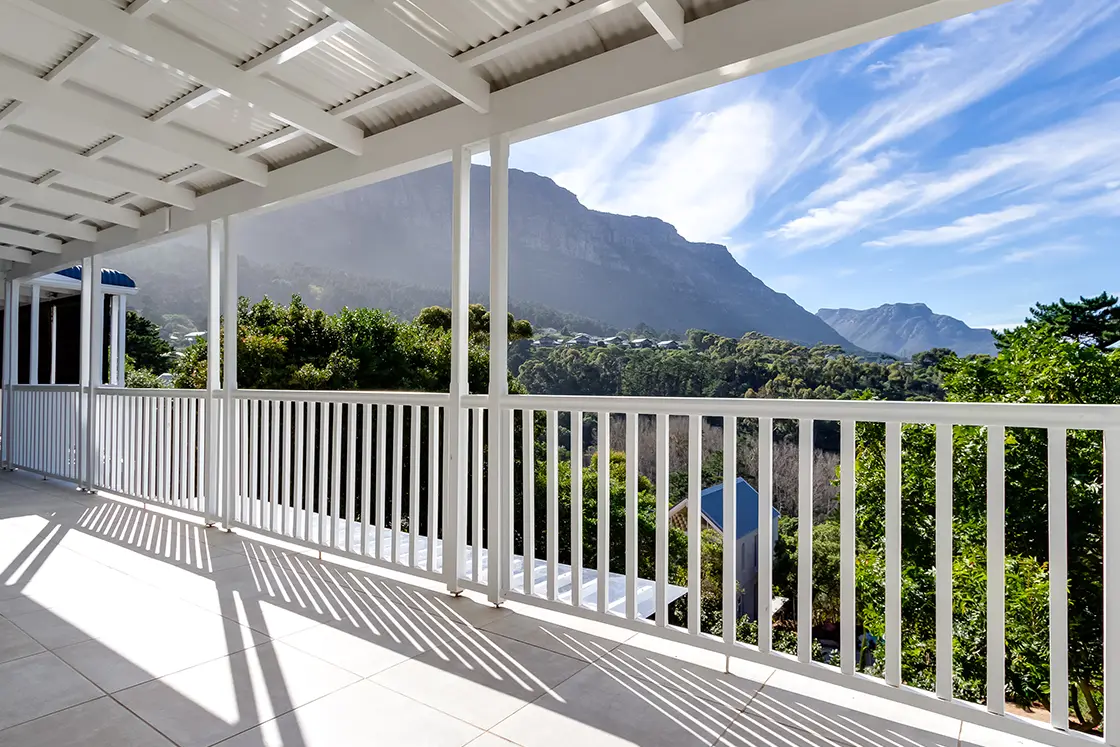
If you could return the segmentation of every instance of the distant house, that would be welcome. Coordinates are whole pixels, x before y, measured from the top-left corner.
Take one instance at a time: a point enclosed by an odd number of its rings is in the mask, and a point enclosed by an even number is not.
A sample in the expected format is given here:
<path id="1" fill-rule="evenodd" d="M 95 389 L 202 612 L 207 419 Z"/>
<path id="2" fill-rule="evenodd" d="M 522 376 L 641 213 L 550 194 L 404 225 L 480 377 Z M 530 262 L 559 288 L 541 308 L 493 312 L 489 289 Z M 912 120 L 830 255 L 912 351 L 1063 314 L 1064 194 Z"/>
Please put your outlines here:
<path id="1" fill-rule="evenodd" d="M 753 619 L 757 617 L 758 535 L 759 495 L 755 489 L 741 477 L 736 482 L 736 530 L 737 546 L 736 551 L 737 565 L 736 578 L 740 591 L 737 603 L 739 616 L 747 615 Z M 722 533 L 724 526 L 724 487 L 720 484 L 701 491 L 700 504 L 702 525 Z M 685 498 L 669 511 L 670 525 L 687 531 L 688 521 L 689 499 Z M 772 510 L 772 542 L 777 537 L 779 513 L 776 508 Z"/>
<path id="2" fill-rule="evenodd" d="M 665 350 L 679 350 L 681 346 L 677 341 L 673 340 L 666 340 L 657 343 L 657 348 Z"/>
<path id="3" fill-rule="evenodd" d="M 638 338 L 631 341 L 631 346 L 637 348 L 652 348 L 656 345 L 653 341 L 646 338 Z"/>
<path id="4" fill-rule="evenodd" d="M 544 348 L 552 348 L 557 347 L 558 343 L 554 338 L 548 337 L 543 337 L 532 342 L 533 346 Z"/>

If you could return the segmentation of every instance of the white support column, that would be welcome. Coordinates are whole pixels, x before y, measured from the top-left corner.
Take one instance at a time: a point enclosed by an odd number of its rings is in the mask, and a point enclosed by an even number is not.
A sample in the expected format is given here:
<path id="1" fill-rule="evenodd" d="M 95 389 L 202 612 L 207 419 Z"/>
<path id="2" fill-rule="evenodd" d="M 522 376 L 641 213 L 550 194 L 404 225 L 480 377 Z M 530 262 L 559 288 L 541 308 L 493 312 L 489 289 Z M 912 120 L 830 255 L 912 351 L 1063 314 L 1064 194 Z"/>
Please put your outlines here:
<path id="1" fill-rule="evenodd" d="M 508 394 L 508 187 L 509 135 L 501 134 L 490 138 L 491 173 L 490 192 L 490 279 L 489 426 L 488 432 L 489 466 L 487 539 L 488 563 L 488 600 L 494 604 L 501 604 L 508 579 L 509 558 L 505 540 L 508 535 L 512 497 L 508 477 L 510 473 L 508 462 L 512 456 L 507 418 L 502 415 L 501 406 Z"/>
<path id="2" fill-rule="evenodd" d="M 57 383 L 57 349 L 58 329 L 57 306 L 52 304 L 50 308 L 50 339 L 51 343 L 50 372 L 49 383 L 53 385 Z"/>
<path id="3" fill-rule="evenodd" d="M 116 295 L 118 316 L 117 325 L 119 339 L 114 340 L 113 347 L 116 369 L 118 373 L 118 387 L 126 387 L 126 358 L 127 336 L 127 296 Z"/>
<path id="4" fill-rule="evenodd" d="M 229 228 L 230 218 L 226 218 L 222 237 L 224 266 L 223 311 L 224 316 L 223 357 L 222 365 L 224 400 L 223 404 L 224 446 L 222 450 L 224 461 L 224 489 L 222 493 L 221 511 L 223 528 L 229 530 L 233 513 L 233 504 L 237 498 L 239 473 L 238 468 L 239 439 L 237 430 L 238 422 L 235 395 L 237 388 L 237 376 L 238 320 L 237 251 L 229 240 Z M 208 352 L 216 354 L 216 342 L 211 335 Z"/>
<path id="5" fill-rule="evenodd" d="M 29 349 L 29 370 L 28 383 L 34 385 L 39 384 L 39 354 L 40 336 L 39 332 L 40 322 L 40 313 L 41 291 L 38 283 L 31 285 Z"/>
<path id="6" fill-rule="evenodd" d="M 97 395 L 104 382 L 105 332 L 104 328 L 105 308 L 105 299 L 102 281 L 102 255 L 97 255 L 90 260 L 92 300 L 90 335 L 89 386 L 87 432 L 89 470 L 87 476 L 89 492 L 94 493 L 99 480 L 100 452 L 100 444 L 97 439 L 98 428 L 97 417 Z"/>
<path id="7" fill-rule="evenodd" d="M 19 306 L 13 303 L 13 287 L 18 287 L 14 281 L 5 280 L 4 287 L 5 313 L 3 335 L 3 372 L 2 385 L 3 389 L 2 416 L 0 423 L 0 465 L 5 469 L 11 469 L 12 419 L 12 395 L 11 386 L 14 380 L 13 373 L 13 361 L 17 358 L 13 341 L 13 318 L 12 309 Z"/>
<path id="8" fill-rule="evenodd" d="M 118 368 L 118 353 L 120 332 L 119 303 L 121 296 L 115 294 L 110 297 L 110 351 L 108 384 L 113 387 L 122 386 L 123 370 Z"/>
<path id="9" fill-rule="evenodd" d="M 455 594 L 461 592 L 460 571 L 465 563 L 466 521 L 466 500 L 468 489 L 468 417 L 460 398 L 468 394 L 468 335 L 470 243 L 470 150 L 460 146 L 452 152 L 453 195 L 452 216 L 452 284 L 451 292 L 452 336 L 452 351 L 450 385 L 450 400 L 446 419 L 447 501 L 444 511 L 442 562 L 448 591 Z"/>
<path id="10" fill-rule="evenodd" d="M 90 466 L 89 429 L 89 393 L 91 380 L 90 376 L 93 297 L 92 279 L 93 273 L 93 260 L 87 257 L 81 261 L 81 295 L 79 337 L 79 418 L 78 451 L 77 455 L 78 465 L 79 484 L 82 489 L 86 489 L 89 483 Z"/>
<path id="11" fill-rule="evenodd" d="M 207 231 L 208 247 L 208 269 L 209 291 L 208 298 L 206 410 L 207 431 L 205 435 L 205 447 L 204 460 L 206 480 L 204 514 L 206 522 L 211 525 L 216 522 L 219 510 L 219 480 L 218 457 L 220 453 L 219 396 L 221 389 L 221 362 L 219 357 L 221 348 L 221 296 L 222 253 L 228 243 L 227 220 L 219 219 L 209 222 Z"/>

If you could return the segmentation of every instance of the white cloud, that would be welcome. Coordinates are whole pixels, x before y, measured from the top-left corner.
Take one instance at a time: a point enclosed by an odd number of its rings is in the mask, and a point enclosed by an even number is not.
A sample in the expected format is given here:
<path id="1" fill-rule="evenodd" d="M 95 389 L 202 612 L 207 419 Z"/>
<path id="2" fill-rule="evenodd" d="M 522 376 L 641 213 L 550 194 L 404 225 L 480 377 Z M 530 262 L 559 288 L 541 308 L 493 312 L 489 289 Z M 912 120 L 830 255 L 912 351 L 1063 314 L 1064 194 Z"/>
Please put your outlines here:
<path id="1" fill-rule="evenodd" d="M 948 225 L 922 230 L 907 230 L 888 237 L 867 243 L 868 246 L 883 247 L 914 246 L 928 246 L 950 244 L 985 235 L 1005 226 L 1032 218 L 1038 215 L 1042 208 L 1038 205 L 1018 205 L 995 212 L 965 216 Z"/>
<path id="2" fill-rule="evenodd" d="M 848 194 L 883 175 L 889 170 L 892 164 L 892 154 L 883 154 L 870 161 L 859 160 L 845 165 L 839 175 L 832 181 L 825 184 L 812 193 L 804 202 L 810 204 L 833 200 Z"/>
<path id="3" fill-rule="evenodd" d="M 846 75 L 860 65 L 893 40 L 893 37 L 886 37 L 873 41 L 856 48 L 840 65 L 838 70 L 841 75 Z"/>
<path id="4" fill-rule="evenodd" d="M 1059 243 L 1039 246 L 1033 248 L 1010 251 L 992 261 L 981 263 L 973 263 L 960 265 L 947 269 L 934 277 L 938 280 L 952 280 L 985 273 L 1007 268 L 1008 265 L 1015 265 L 1038 261 L 1058 255 L 1073 254 L 1084 250 L 1080 245 Z"/>
<path id="5" fill-rule="evenodd" d="M 916 80 L 932 70 L 950 63 L 954 56 L 954 51 L 948 47 L 928 47 L 923 44 L 918 44 L 903 50 L 890 61 L 882 61 L 874 63 L 866 68 L 867 73 L 876 75 L 876 86 L 880 88 L 892 88 Z"/>
<path id="6" fill-rule="evenodd" d="M 804 216 L 789 221 L 771 234 L 789 241 L 799 242 L 800 248 L 829 243 L 856 230 L 867 221 L 899 203 L 912 193 L 912 187 L 897 181 L 880 187 L 865 190 L 845 199 L 836 202 L 829 206 L 810 209 Z"/>

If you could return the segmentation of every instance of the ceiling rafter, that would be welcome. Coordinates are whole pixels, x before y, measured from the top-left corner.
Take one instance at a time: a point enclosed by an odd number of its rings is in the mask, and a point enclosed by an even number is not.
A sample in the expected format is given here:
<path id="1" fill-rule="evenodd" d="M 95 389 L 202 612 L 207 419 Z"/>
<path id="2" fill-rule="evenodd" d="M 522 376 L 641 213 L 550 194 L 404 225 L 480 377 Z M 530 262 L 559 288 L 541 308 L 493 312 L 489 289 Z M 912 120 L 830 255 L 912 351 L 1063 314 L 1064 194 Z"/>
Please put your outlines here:
<path id="1" fill-rule="evenodd" d="M 274 82 L 241 70 L 204 47 L 169 29 L 133 16 L 101 0 L 18 0 L 22 5 L 39 12 L 70 29 L 91 33 L 116 45 L 124 46 L 169 66 L 202 83 L 263 109 L 279 120 L 356 155 L 360 155 L 363 133 L 359 128 L 335 118 Z"/>
<path id="2" fill-rule="evenodd" d="M 685 23 L 683 9 L 678 0 L 634 0 L 635 5 L 650 24 L 672 50 L 679 50 L 683 48 Z"/>
<path id="3" fill-rule="evenodd" d="M 0 243 L 37 251 L 47 252 L 56 254 L 61 253 L 61 241 L 45 236 L 41 236 L 13 229 L 0 227 Z"/>
<path id="4" fill-rule="evenodd" d="M 0 224 L 18 227 L 30 231 L 38 231 L 84 241 L 95 241 L 98 230 L 93 226 L 87 224 L 44 215 L 40 213 L 9 206 L 0 206 Z"/>
<path id="5" fill-rule="evenodd" d="M 26 264 L 30 263 L 35 253 L 28 250 L 20 248 L 4 246 L 0 246 L 0 260 L 6 260 Z"/>
<path id="6" fill-rule="evenodd" d="M 490 84 L 477 73 L 457 61 L 395 16 L 384 6 L 365 0 L 329 0 L 328 12 L 333 16 L 347 22 L 362 32 L 388 53 L 402 60 L 422 76 L 481 113 L 489 112 Z"/>
<path id="7" fill-rule="evenodd" d="M 0 175 L 0 193 L 13 198 L 19 202 L 66 215 L 79 214 L 95 219 L 138 229 L 140 215 L 137 211 L 109 204 L 92 197 L 88 197 L 4 175 Z"/>

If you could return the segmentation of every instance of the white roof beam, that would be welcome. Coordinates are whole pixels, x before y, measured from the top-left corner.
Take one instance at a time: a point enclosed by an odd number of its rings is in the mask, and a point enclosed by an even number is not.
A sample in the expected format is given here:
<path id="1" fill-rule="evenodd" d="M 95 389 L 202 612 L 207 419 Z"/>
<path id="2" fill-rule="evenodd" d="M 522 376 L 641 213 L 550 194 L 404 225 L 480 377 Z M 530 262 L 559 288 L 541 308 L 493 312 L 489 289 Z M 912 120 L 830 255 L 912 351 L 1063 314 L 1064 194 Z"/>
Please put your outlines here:
<path id="1" fill-rule="evenodd" d="M 114 206 L 94 198 L 71 193 L 51 187 L 0 175 L 0 193 L 23 203 L 61 214 L 77 214 L 104 221 L 135 228 L 139 227 L 139 213 L 135 210 Z"/>
<path id="2" fill-rule="evenodd" d="M 677 0 L 635 0 L 635 5 L 645 18 L 671 49 L 678 50 L 683 49 L 684 37 L 684 10 Z"/>
<path id="3" fill-rule="evenodd" d="M 334 18 L 325 18 L 241 65 L 240 70 L 258 75 L 275 69 L 286 62 L 313 48 L 318 44 L 340 33 L 345 26 Z"/>
<path id="4" fill-rule="evenodd" d="M 130 192 L 186 209 L 193 209 L 196 195 L 188 188 L 171 185 L 137 171 L 84 156 L 46 142 L 8 130 L 0 134 L 0 160 L 13 163 L 22 163 L 37 168 L 47 167 L 104 184 L 121 191 Z"/>
<path id="5" fill-rule="evenodd" d="M 33 256 L 32 252 L 25 249 L 4 246 L 0 246 L 0 260 L 7 260 L 20 263 L 30 263 Z"/>
<path id="6" fill-rule="evenodd" d="M 48 252 L 57 254 L 61 252 L 62 241 L 48 237 L 35 235 L 12 229 L 0 227 L 0 243 L 7 244 L 37 251 Z"/>
<path id="7" fill-rule="evenodd" d="M 54 86 L 9 64 L 0 63 L 0 88 L 10 97 L 23 101 L 33 101 L 38 105 L 84 121 L 96 123 L 122 137 L 132 137 L 243 180 L 262 186 L 267 182 L 267 167 L 263 163 L 232 153 L 202 137 L 182 130 L 162 126 L 83 92 Z"/>
<path id="8" fill-rule="evenodd" d="M 332 117 L 309 102 L 266 79 L 248 74 L 205 48 L 167 28 L 134 17 L 101 0 L 19 0 L 33 10 L 46 11 L 49 17 L 74 30 L 85 31 L 163 63 L 203 83 L 263 109 L 278 119 L 356 155 L 361 153 L 362 130 Z"/>
<path id="9" fill-rule="evenodd" d="M 367 0 L 327 0 L 330 14 L 349 23 L 369 37 L 387 52 L 403 60 L 418 73 L 480 113 L 489 112 L 490 84 L 478 74 L 464 66 L 389 12 L 386 8 Z"/>
<path id="10" fill-rule="evenodd" d="M 97 229 L 93 226 L 83 223 L 71 221 L 13 207 L 0 206 L 0 223 L 28 230 L 38 231 L 84 241 L 92 241 L 96 239 Z"/>

